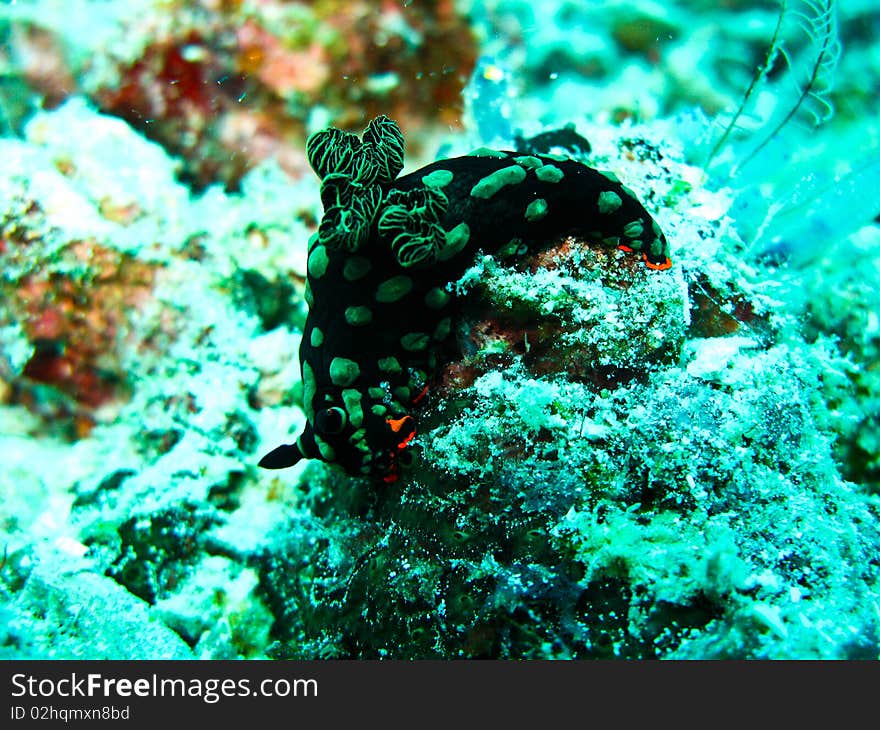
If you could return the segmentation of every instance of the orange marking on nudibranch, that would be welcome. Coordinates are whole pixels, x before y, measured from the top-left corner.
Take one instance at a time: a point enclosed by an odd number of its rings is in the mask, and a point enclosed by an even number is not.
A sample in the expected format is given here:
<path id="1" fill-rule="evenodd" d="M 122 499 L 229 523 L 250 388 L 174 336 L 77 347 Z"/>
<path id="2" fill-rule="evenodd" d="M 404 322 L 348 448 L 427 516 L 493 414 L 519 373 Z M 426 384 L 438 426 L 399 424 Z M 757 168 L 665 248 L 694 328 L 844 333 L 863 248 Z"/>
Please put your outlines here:
<path id="1" fill-rule="evenodd" d="M 415 396 L 412 400 L 413 405 L 417 404 L 424 398 L 427 393 L 429 389 L 426 384 L 422 389 L 419 394 Z"/>
<path id="2" fill-rule="evenodd" d="M 628 246 L 624 244 L 617 245 L 617 249 L 623 251 L 627 253 L 633 253 L 635 249 L 633 249 Z"/>
<path id="3" fill-rule="evenodd" d="M 660 263 L 653 263 L 648 260 L 646 254 L 643 253 L 642 257 L 644 262 L 647 267 L 653 270 L 667 270 L 672 266 L 672 262 L 670 258 L 666 257 L 664 262 Z"/>
<path id="4" fill-rule="evenodd" d="M 394 433 L 399 433 L 405 424 L 412 421 L 412 417 L 406 415 L 399 419 L 386 419 L 386 421 L 389 425 L 391 429 Z"/>
<path id="5" fill-rule="evenodd" d="M 399 419 L 385 419 L 394 434 L 402 435 L 403 428 L 410 428 L 409 432 L 403 435 L 402 439 L 397 445 L 397 449 L 401 450 L 405 448 L 415 436 L 416 431 L 413 418 L 410 416 L 406 415 Z"/>

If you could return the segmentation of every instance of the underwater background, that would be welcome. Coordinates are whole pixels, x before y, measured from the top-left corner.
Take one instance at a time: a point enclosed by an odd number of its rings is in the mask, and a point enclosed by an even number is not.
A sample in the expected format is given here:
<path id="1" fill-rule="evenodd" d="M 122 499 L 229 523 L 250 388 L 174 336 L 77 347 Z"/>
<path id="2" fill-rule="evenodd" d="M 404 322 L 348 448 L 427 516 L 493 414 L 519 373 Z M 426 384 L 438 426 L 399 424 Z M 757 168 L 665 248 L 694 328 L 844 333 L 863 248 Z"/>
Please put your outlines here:
<path id="1" fill-rule="evenodd" d="M 879 658 L 880 357 L 880 9 L 875 0 L 520 1 L 5 0 L 0 12 L 0 658 L 253 658 Z M 643 205 L 666 235 L 672 267 L 657 271 L 591 235 L 552 241 L 524 258 L 485 255 L 472 240 L 467 268 L 445 290 L 465 304 L 451 327 L 458 353 L 438 365 L 411 411 L 418 425 L 398 480 L 366 480 L 314 458 L 277 472 L 258 468 L 261 455 L 298 435 L 307 421 L 298 351 L 308 312 L 309 241 L 322 219 L 321 183 L 310 167 L 305 139 L 330 125 L 357 133 L 382 113 L 398 122 L 406 141 L 405 172 L 485 146 L 529 155 L 560 154 L 613 174 Z"/>

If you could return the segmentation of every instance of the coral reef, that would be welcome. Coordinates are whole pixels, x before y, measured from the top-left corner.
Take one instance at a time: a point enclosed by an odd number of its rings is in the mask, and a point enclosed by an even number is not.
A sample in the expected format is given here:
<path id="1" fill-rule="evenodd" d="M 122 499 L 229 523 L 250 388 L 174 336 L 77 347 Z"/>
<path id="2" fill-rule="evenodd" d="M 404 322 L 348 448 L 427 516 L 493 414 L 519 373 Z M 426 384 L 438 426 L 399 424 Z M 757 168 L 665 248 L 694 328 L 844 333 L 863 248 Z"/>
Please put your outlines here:
<path id="1" fill-rule="evenodd" d="M 306 199 L 275 165 L 265 165 L 242 180 L 243 193 L 232 199 L 215 187 L 196 199 L 174 180 L 174 164 L 161 149 L 136 134 L 122 121 L 98 114 L 76 99 L 54 112 L 37 114 L 25 128 L 25 140 L 1 140 L 8 165 L 2 177 L 4 286 L 11 295 L 3 298 L 4 348 L 2 426 L 4 459 L 2 524 L 8 557 L 3 570 L 4 598 L 13 590 L 11 625 L 26 627 L 23 634 L 48 632 L 66 609 L 64 586 L 87 572 L 120 588 L 107 592 L 105 623 L 118 613 L 156 622 L 149 605 L 161 606 L 163 621 L 184 636 L 184 644 L 159 651 L 164 638 L 148 632 L 133 650 L 128 629 L 107 629 L 99 651 L 86 634 L 60 644 L 45 636 L 34 643 L 11 637 L 26 655 L 127 657 L 196 655 L 232 657 L 262 652 L 266 638 L 239 616 L 260 611 L 255 573 L 236 561 L 221 558 L 229 548 L 205 545 L 210 526 L 226 527 L 222 515 L 251 502 L 244 493 L 243 465 L 252 460 L 264 419 L 274 431 L 276 418 L 297 423 L 291 404 L 295 371 L 282 370 L 297 344 L 287 328 L 303 321 L 304 252 L 288 245 L 309 236 L 286 199 Z M 199 596 L 207 589 L 192 574 L 206 570 L 214 598 L 211 625 L 195 622 L 180 591 Z M 85 380 L 79 369 L 36 369 L 33 365 L 52 342 L 59 356 L 82 368 L 95 368 L 104 380 Z M 275 509 L 264 493 L 244 521 L 257 532 Z M 267 310 L 254 292 L 266 289 L 290 297 L 286 309 Z M 28 586 L 52 579 L 51 613 L 36 600 L 45 594 Z M 278 413 L 262 416 L 255 408 L 275 404 Z M 316 212 L 304 206 L 300 215 L 312 221 Z M 212 648 L 199 647 L 202 632 Z M 104 389 L 111 376 L 118 389 Z M 50 405 L 69 402 L 68 410 Z"/>
<path id="2" fill-rule="evenodd" d="M 393 113 L 415 132 L 460 123 L 460 90 L 470 74 L 477 50 L 470 29 L 449 0 L 427 4 L 409 4 L 354 2 L 289 3 L 278 0 L 257 3 L 175 2 L 144 0 L 127 4 L 77 0 L 75 9 L 66 4 L 24 2 L 12 11 L 11 55 L 21 59 L 41 59 L 22 66 L 28 84 L 57 104 L 74 91 L 85 95 L 106 112 L 116 114 L 182 160 L 179 177 L 199 190 L 218 181 L 234 189 L 244 174 L 262 160 L 276 157 L 286 170 L 299 174 L 305 168 L 300 141 L 306 129 L 324 116 L 355 127 L 382 111 Z M 89 31 L 65 21 L 77 13 L 93 20 Z"/>

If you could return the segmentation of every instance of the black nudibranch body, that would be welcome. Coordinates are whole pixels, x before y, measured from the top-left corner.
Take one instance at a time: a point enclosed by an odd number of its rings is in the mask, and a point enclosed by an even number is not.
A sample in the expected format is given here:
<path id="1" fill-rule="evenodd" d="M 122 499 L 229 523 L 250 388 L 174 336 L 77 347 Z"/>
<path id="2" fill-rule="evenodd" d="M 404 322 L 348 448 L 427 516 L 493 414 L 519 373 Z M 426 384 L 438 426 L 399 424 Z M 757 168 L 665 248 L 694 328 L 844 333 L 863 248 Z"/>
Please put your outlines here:
<path id="1" fill-rule="evenodd" d="M 306 145 L 310 163 L 320 178 L 324 216 L 309 245 L 306 297 L 309 309 L 300 349 L 306 427 L 294 444 L 281 445 L 261 458 L 260 467 L 285 468 L 305 457 L 338 464 L 352 475 L 368 476 L 390 482 L 397 478 L 399 456 L 415 435 L 416 421 L 412 413 L 432 377 L 442 365 L 443 346 L 452 333 L 457 300 L 447 289 L 473 262 L 476 253 L 505 254 L 538 250 L 571 233 L 640 255 L 650 269 L 669 268 L 665 235 L 634 195 L 613 176 L 569 159 L 482 149 L 461 157 L 438 161 L 398 179 L 403 163 L 403 137 L 395 122 L 383 116 L 373 120 L 361 137 L 332 128 L 313 134 Z"/>

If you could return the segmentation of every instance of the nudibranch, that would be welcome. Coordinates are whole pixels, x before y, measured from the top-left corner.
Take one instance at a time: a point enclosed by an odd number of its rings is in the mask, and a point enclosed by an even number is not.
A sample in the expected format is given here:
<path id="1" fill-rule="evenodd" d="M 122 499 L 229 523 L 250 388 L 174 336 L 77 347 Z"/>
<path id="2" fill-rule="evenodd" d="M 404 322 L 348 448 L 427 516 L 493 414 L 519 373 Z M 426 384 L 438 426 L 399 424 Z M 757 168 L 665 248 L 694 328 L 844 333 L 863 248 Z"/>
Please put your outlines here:
<path id="1" fill-rule="evenodd" d="M 308 137 L 307 158 L 320 179 L 324 215 L 309 245 L 305 296 L 309 309 L 300 347 L 304 410 L 308 423 L 294 443 L 281 445 L 263 456 L 258 465 L 272 469 L 288 467 L 305 458 L 337 464 L 351 474 L 392 482 L 398 477 L 400 458 L 416 433 L 416 409 L 434 374 L 445 364 L 456 315 L 456 299 L 451 286 L 473 262 L 478 252 L 500 256 L 522 255 L 549 245 L 567 233 L 639 255 L 649 268 L 661 270 L 670 266 L 664 234 L 633 193 L 611 173 L 601 172 L 571 159 L 481 148 L 465 156 L 437 161 L 403 177 L 404 141 L 397 123 L 382 115 L 369 123 L 362 137 L 331 127 Z"/>

